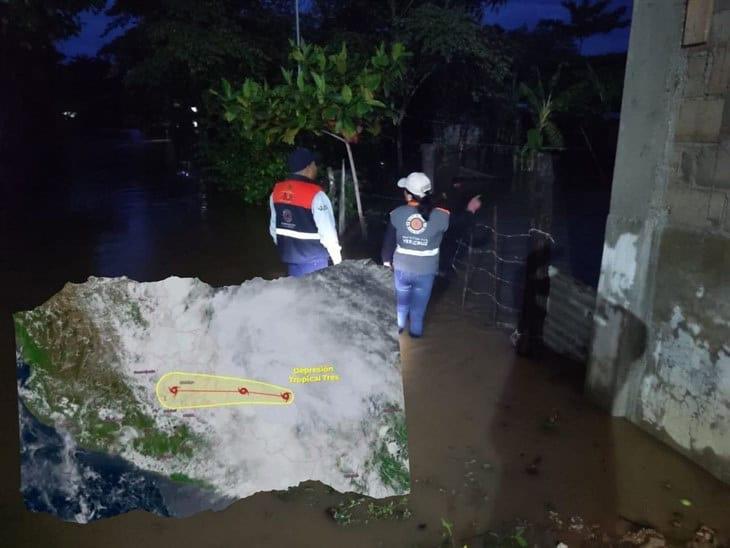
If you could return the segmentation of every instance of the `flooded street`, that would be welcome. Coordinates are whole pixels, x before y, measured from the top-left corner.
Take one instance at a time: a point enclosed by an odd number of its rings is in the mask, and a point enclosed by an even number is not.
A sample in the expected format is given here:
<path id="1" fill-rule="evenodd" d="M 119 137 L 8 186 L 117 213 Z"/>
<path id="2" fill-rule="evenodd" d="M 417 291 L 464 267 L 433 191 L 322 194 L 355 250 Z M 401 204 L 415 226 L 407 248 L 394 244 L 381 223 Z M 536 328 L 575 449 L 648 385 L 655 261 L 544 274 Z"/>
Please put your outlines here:
<path id="1" fill-rule="evenodd" d="M 412 485 L 406 504 L 411 515 L 405 519 L 378 518 L 353 505 L 353 523 L 345 525 L 332 520 L 330 508 L 346 509 L 348 498 L 319 484 L 307 484 L 285 493 L 261 493 L 218 512 L 207 512 L 185 519 L 170 519 L 138 511 L 81 526 L 26 511 L 20 493 L 18 429 L 12 312 L 37 307 L 68 282 L 82 282 L 89 276 L 126 276 L 138 281 L 155 281 L 171 276 L 196 277 L 213 286 L 234 285 L 255 277 L 271 279 L 284 274 L 268 232 L 268 208 L 246 207 L 237 195 L 211 191 L 194 180 L 171 176 L 165 164 L 165 143 L 79 151 L 68 174 L 11 196 L 1 205 L 0 232 L 0 347 L 3 365 L 0 398 L 0 467 L 4 472 L 0 486 L 0 546 L 116 547 L 141 546 L 268 546 L 438 547 L 451 526 L 455 546 L 507 545 L 518 526 L 532 545 L 554 546 L 557 539 L 573 546 L 611 542 L 640 525 L 660 530 L 670 542 L 685 544 L 702 524 L 714 529 L 725 543 L 730 535 L 730 487 L 625 421 L 611 418 L 582 399 L 584 370 L 573 364 L 551 356 L 538 363 L 515 356 L 506 332 L 489 329 L 459 314 L 457 288 L 438 293 L 432 302 L 424 339 L 401 338 Z M 371 245 L 345 245 L 344 258 L 362 258 L 372 253 Z M 492 529 L 504 537 L 486 535 Z"/>

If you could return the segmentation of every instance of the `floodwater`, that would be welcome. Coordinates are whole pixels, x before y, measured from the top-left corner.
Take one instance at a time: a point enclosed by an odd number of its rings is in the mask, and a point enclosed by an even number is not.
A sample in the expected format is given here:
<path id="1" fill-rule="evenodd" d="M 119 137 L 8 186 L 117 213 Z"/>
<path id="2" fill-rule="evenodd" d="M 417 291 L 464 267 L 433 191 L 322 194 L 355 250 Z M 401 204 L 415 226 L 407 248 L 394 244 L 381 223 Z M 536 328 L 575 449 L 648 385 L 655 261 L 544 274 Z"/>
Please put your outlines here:
<path id="1" fill-rule="evenodd" d="M 438 293 L 429 312 L 426 337 L 416 341 L 404 335 L 401 342 L 412 480 L 408 519 L 375 519 L 346 526 L 334 522 L 326 511 L 346 499 L 318 484 L 305 485 L 285 493 L 261 493 L 218 512 L 205 512 L 186 519 L 173 519 L 136 511 L 82 526 L 63 522 L 49 515 L 26 511 L 21 496 L 14 344 L 10 312 L 34 308 L 69 282 L 82 282 L 89 276 L 126 276 L 143 282 L 171 276 L 195 276 L 214 286 L 237 284 L 256 276 L 271 278 L 284 274 L 267 232 L 267 208 L 248 208 L 234 195 L 209 191 L 194 181 L 164 174 L 165 144 L 119 148 L 77 153 L 66 176 L 11 195 L 3 203 L 1 220 L 0 348 L 3 374 L 0 388 L 0 546 L 116 547 L 139 546 L 273 546 L 436 547 L 444 540 L 444 519 L 453 529 L 454 546 L 480 546 L 497 538 L 486 531 L 510 535 L 520 523 L 532 545 L 553 546 L 560 539 L 570 546 L 589 545 L 591 536 L 608 541 L 640 525 L 659 529 L 673 542 L 684 543 L 704 523 L 726 540 L 730 531 L 730 488 L 628 423 L 608 417 L 582 399 L 583 370 L 552 356 L 536 363 L 514 356 L 507 333 L 490 329 L 460 315 L 454 289 Z M 360 258 L 374 251 L 367 245 L 347 244 L 345 258 Z"/>

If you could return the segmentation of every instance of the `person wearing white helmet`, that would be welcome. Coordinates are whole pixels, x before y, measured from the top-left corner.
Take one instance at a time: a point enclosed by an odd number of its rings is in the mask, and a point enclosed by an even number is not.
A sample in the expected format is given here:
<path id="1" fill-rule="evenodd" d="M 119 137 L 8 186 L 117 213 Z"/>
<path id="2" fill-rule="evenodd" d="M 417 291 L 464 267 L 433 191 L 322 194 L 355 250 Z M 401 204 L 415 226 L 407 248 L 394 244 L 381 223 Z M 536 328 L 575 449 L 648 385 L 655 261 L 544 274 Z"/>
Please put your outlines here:
<path id="1" fill-rule="evenodd" d="M 410 337 L 417 338 L 423 336 L 424 318 L 435 277 L 439 269 L 439 249 L 444 233 L 449 229 L 450 213 L 447 209 L 434 206 L 431 181 L 424 173 L 415 172 L 398 181 L 398 187 L 403 188 L 406 204 L 392 210 L 381 253 L 384 265 L 393 268 L 395 281 L 398 333 L 402 333 L 408 321 Z M 482 204 L 476 196 L 468 203 L 467 210 L 470 214 L 475 213 Z"/>

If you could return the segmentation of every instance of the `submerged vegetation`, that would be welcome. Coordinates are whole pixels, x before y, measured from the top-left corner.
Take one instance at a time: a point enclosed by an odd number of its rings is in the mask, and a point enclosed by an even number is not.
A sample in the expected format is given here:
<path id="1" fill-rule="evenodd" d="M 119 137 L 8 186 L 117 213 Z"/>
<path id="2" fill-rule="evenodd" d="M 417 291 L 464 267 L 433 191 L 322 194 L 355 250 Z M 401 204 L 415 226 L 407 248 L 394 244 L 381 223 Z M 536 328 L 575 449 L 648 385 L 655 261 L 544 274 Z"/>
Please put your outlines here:
<path id="1" fill-rule="evenodd" d="M 340 525 L 345 526 L 368 523 L 375 520 L 406 520 L 412 518 L 412 513 L 408 505 L 408 497 L 395 498 L 383 501 L 377 501 L 361 496 L 351 496 L 329 509 L 328 513 L 333 520 Z"/>

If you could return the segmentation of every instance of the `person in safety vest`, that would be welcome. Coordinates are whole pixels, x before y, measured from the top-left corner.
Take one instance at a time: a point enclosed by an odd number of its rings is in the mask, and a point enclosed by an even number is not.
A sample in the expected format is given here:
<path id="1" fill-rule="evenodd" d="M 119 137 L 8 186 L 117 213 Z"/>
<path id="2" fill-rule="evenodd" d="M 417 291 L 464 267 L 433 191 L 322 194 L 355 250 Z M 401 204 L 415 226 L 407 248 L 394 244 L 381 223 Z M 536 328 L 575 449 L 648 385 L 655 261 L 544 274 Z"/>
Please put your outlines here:
<path id="1" fill-rule="evenodd" d="M 331 201 L 315 180 L 318 170 L 314 153 L 306 148 L 296 148 L 288 158 L 289 177 L 274 186 L 270 199 L 270 233 L 278 250 L 281 260 L 287 265 L 289 276 L 299 277 L 327 267 L 330 257 L 335 266 L 342 261 L 341 253 Z"/>
<path id="2" fill-rule="evenodd" d="M 442 239 L 450 224 L 450 212 L 446 209 L 434 206 L 430 180 L 425 174 L 416 172 L 398 181 L 398 187 L 405 189 L 404 196 L 407 203 L 391 211 L 382 250 L 383 265 L 394 268 L 395 285 L 397 305 L 397 322 L 400 334 L 404 331 L 406 320 L 410 320 L 409 333 L 411 337 L 417 338 L 423 335 L 424 316 L 430 298 L 435 276 L 439 269 L 439 249 Z M 471 217 L 481 206 L 480 198 L 476 196 L 467 205 L 466 212 Z"/>

